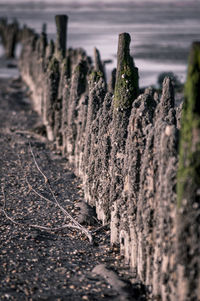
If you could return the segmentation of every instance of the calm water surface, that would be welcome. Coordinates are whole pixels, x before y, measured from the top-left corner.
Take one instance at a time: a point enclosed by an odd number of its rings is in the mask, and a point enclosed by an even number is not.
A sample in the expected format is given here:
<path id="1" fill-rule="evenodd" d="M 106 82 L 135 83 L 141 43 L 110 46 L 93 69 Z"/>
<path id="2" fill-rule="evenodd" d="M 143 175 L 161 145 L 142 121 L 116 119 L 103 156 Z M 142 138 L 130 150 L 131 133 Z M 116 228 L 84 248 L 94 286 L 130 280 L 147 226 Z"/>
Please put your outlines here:
<path id="1" fill-rule="evenodd" d="M 131 46 L 131 52 L 134 57 L 135 63 L 139 69 L 141 86 L 156 84 L 158 74 L 165 71 L 171 71 L 175 73 L 184 81 L 186 75 L 188 51 L 193 40 L 200 40 L 200 0 L 187 0 L 161 1 L 151 1 L 134 0 L 130 1 L 126 0 L 118 1 L 106 0 L 102 1 L 88 0 L 61 1 L 41 0 L 34 1 L 0 0 L 0 16 L 6 16 L 10 19 L 17 18 L 21 24 L 27 24 L 40 33 L 43 23 L 47 23 L 47 29 L 48 37 L 55 39 L 55 31 L 54 16 L 57 14 L 66 14 L 69 16 L 68 33 L 68 47 L 81 47 L 85 49 L 89 55 L 93 56 L 93 48 L 97 47 L 100 51 L 103 59 L 112 59 L 113 63 L 106 66 L 108 73 L 116 66 L 116 59 L 118 34 L 122 32 L 126 32 L 130 33 L 132 39 Z"/>

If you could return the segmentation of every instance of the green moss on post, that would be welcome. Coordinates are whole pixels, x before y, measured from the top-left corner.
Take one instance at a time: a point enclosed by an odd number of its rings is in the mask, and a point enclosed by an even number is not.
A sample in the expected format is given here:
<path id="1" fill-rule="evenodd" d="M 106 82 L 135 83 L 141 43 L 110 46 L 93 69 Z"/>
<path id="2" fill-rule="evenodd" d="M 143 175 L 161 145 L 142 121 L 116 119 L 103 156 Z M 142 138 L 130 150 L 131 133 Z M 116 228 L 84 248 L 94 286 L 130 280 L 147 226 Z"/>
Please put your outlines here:
<path id="1" fill-rule="evenodd" d="M 52 57 L 54 53 L 55 49 L 55 46 L 53 40 L 50 40 L 49 47 L 49 53 L 50 57 Z"/>
<path id="2" fill-rule="evenodd" d="M 93 82 L 98 82 L 100 78 L 104 78 L 104 76 L 102 72 L 100 71 L 93 70 L 89 75 L 89 80 Z"/>
<path id="3" fill-rule="evenodd" d="M 68 74 L 68 58 L 64 58 L 62 62 L 62 69 L 65 75 Z"/>
<path id="4" fill-rule="evenodd" d="M 62 60 L 65 57 L 66 53 L 66 43 L 67 27 L 67 23 L 68 17 L 65 15 L 56 15 L 55 19 L 57 31 L 56 48 L 56 56 L 58 60 Z"/>
<path id="5" fill-rule="evenodd" d="M 98 49 L 96 48 L 94 48 L 94 57 L 95 71 L 100 72 L 101 72 L 105 80 L 106 80 L 105 72 L 103 64 L 101 60 L 100 53 Z"/>
<path id="6" fill-rule="evenodd" d="M 46 53 L 47 42 L 47 38 L 46 34 L 42 32 L 40 36 L 39 36 L 37 49 L 38 53 L 38 56 L 44 58 Z"/>
<path id="7" fill-rule="evenodd" d="M 185 101 L 182 116 L 181 135 L 180 139 L 179 160 L 178 176 L 177 181 L 177 188 L 178 206 L 180 207 L 185 199 L 187 202 L 196 203 L 200 203 L 200 42 L 194 42 L 190 53 L 188 71 L 187 79 L 185 87 Z"/>
<path id="8" fill-rule="evenodd" d="M 138 76 L 138 69 L 134 65 L 133 59 L 130 55 L 130 51 L 129 48 L 131 39 L 129 33 L 123 33 L 119 35 L 118 49 L 117 58 L 117 68 L 115 88 L 114 95 L 114 108 L 123 110 L 131 107 L 134 99 L 136 99 L 139 93 Z"/>
<path id="9" fill-rule="evenodd" d="M 58 60 L 54 57 L 50 60 L 48 67 L 48 70 L 55 74 L 59 73 L 59 64 Z"/>

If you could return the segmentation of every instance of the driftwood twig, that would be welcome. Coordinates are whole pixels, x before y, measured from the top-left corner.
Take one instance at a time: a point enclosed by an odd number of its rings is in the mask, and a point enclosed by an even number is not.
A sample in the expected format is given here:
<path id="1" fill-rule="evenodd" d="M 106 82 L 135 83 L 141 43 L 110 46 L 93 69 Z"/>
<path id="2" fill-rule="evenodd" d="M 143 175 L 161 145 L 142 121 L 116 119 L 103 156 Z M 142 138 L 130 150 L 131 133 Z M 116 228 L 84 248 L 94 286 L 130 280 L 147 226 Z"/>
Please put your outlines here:
<path id="1" fill-rule="evenodd" d="M 44 196 L 33 187 L 30 183 L 27 176 L 25 178 L 27 184 L 29 189 L 29 192 L 32 191 L 39 197 L 44 200 L 48 202 L 52 203 L 59 208 L 62 212 L 65 218 L 67 217 L 70 221 L 70 223 L 66 223 L 61 226 L 57 227 L 48 227 L 40 225 L 34 224 L 27 224 L 16 221 L 13 217 L 9 216 L 7 212 L 6 211 L 6 200 L 5 189 L 3 185 L 2 187 L 2 191 L 4 204 L 2 210 L 2 211 L 8 220 L 10 220 L 13 224 L 21 226 L 25 226 L 25 225 L 31 228 L 34 228 L 49 231 L 58 231 L 66 228 L 70 228 L 75 229 L 80 231 L 86 235 L 90 243 L 94 242 L 93 241 L 92 233 L 98 232 L 99 228 L 96 229 L 96 231 L 90 231 L 86 228 L 84 227 L 74 218 L 69 213 L 59 202 L 51 186 L 51 184 L 48 178 L 41 169 L 37 161 L 34 153 L 30 143 L 29 142 L 30 151 L 33 158 L 34 163 L 40 174 L 43 176 L 45 184 L 48 188 L 50 192 L 53 199 L 53 200 L 50 199 Z M 19 160 L 22 168 L 22 164 L 19 156 Z"/>
<path id="2" fill-rule="evenodd" d="M 32 156 L 35 164 L 38 170 L 44 178 L 45 182 L 45 185 L 48 181 L 48 179 L 42 171 L 39 166 L 37 162 L 34 154 L 30 143 L 29 141 L 29 145 Z"/>
<path id="3" fill-rule="evenodd" d="M 3 202 L 3 206 L 2 211 L 8 220 L 9 220 L 14 224 L 21 226 L 25 226 L 25 225 L 32 228 L 35 228 L 43 230 L 52 231 L 57 231 L 62 229 L 67 228 L 70 226 L 66 224 L 62 226 L 58 227 L 48 227 L 35 224 L 28 224 L 28 225 L 17 221 L 8 215 L 6 211 L 6 201 L 5 190 L 3 186 L 2 185 Z"/>
<path id="4" fill-rule="evenodd" d="M 43 177 L 46 185 L 47 185 L 50 192 L 55 202 L 55 203 L 63 213 L 66 216 L 70 219 L 73 224 L 72 225 L 70 223 L 70 228 L 73 225 L 73 228 L 77 229 L 83 232 L 88 238 L 91 244 L 93 240 L 92 235 L 92 233 L 84 227 L 71 216 L 66 209 L 63 208 L 63 206 L 61 206 L 57 198 L 56 197 L 54 192 L 51 186 L 51 184 L 49 180 L 45 174 L 42 171 L 38 164 L 33 151 L 30 142 L 29 144 L 30 150 L 36 167 L 40 173 Z M 46 198 L 39 194 L 41 198 L 48 200 L 48 201 L 50 200 Z M 38 194 L 35 189 L 36 194 Z"/>
<path id="5" fill-rule="evenodd" d="M 3 208 L 1 209 L 4 214 L 8 220 L 12 222 L 14 224 L 20 226 L 27 226 L 31 228 L 34 228 L 42 230 L 51 231 L 57 231 L 62 230 L 66 228 L 69 228 L 76 229 L 80 230 L 79 226 L 74 225 L 69 223 L 58 227 L 51 227 L 43 226 L 35 224 L 27 224 L 16 221 L 14 218 L 10 217 L 6 211 L 6 199 L 4 187 L 2 185 L 3 202 Z M 92 242 L 91 240 L 90 242 Z"/>

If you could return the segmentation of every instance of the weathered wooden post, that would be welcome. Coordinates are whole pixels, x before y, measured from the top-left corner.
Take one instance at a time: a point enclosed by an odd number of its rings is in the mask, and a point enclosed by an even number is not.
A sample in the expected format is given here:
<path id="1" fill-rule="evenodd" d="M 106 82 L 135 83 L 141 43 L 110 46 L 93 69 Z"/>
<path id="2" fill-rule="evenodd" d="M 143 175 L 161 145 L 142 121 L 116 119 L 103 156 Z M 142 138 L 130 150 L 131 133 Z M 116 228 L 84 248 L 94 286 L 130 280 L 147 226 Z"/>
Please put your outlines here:
<path id="1" fill-rule="evenodd" d="M 99 50 L 96 48 L 94 48 L 94 59 L 95 71 L 103 73 L 102 74 L 104 79 L 106 80 L 105 71 L 104 67 L 102 63 Z"/>
<path id="2" fill-rule="evenodd" d="M 116 76 L 116 69 L 115 67 L 112 71 L 110 80 L 108 84 L 108 91 L 112 93 L 113 95 L 114 93 L 115 88 Z"/>
<path id="3" fill-rule="evenodd" d="M 56 25 L 57 31 L 56 48 L 55 46 L 56 54 L 55 52 L 56 57 L 58 60 L 62 60 L 65 56 L 66 54 L 66 50 L 67 32 L 67 25 L 68 17 L 65 15 L 56 15 L 55 18 Z"/>
<path id="4" fill-rule="evenodd" d="M 12 23 L 8 24 L 7 21 L 7 19 L 3 18 L 0 22 L 0 34 L 5 51 L 6 58 L 14 58 L 15 54 L 15 49 L 16 47 L 19 30 L 19 25 L 17 21 L 16 20 Z"/>
<path id="5" fill-rule="evenodd" d="M 37 46 L 38 58 L 44 58 L 46 53 L 47 43 L 47 37 L 46 33 L 42 32 L 39 37 L 37 42 Z"/>
<path id="6" fill-rule="evenodd" d="M 179 162 L 177 182 L 177 196 L 178 200 L 177 211 L 177 238 L 178 288 L 178 300 L 182 301 L 189 300 L 200 300 L 200 245 L 199 241 L 200 233 L 200 42 L 194 42 L 190 53 L 187 79 L 185 87 L 185 102 L 183 108 L 181 124 L 181 132 L 179 152 Z"/>
<path id="7" fill-rule="evenodd" d="M 47 61 L 50 61 L 54 54 L 55 49 L 55 45 L 53 40 L 50 40 L 48 47 L 47 45 L 46 53 L 46 57 Z"/>
<path id="8" fill-rule="evenodd" d="M 130 55 L 130 50 L 129 48 L 131 39 L 129 33 L 123 33 L 119 35 L 118 49 L 117 58 L 117 66 L 116 79 L 114 95 L 114 105 L 115 109 L 130 109 L 133 101 L 137 97 L 139 93 L 138 74 L 138 69 L 134 65 L 133 59 Z"/>
<path id="9" fill-rule="evenodd" d="M 47 31 L 47 24 L 45 23 L 43 23 L 42 28 L 42 33 L 45 33 L 46 35 Z"/>
<path id="10" fill-rule="evenodd" d="M 124 164 L 125 148 L 127 136 L 127 129 L 133 101 L 137 98 L 139 92 L 138 81 L 138 69 L 134 65 L 133 58 L 131 57 L 129 48 L 131 39 L 129 33 L 123 33 L 119 35 L 117 59 L 117 63 L 116 80 L 114 93 L 113 106 L 112 137 L 111 166 L 111 187 L 110 191 L 111 211 L 111 242 L 114 243 L 118 241 L 119 229 L 120 207 L 121 196 L 124 184 L 124 177 L 123 172 Z"/>

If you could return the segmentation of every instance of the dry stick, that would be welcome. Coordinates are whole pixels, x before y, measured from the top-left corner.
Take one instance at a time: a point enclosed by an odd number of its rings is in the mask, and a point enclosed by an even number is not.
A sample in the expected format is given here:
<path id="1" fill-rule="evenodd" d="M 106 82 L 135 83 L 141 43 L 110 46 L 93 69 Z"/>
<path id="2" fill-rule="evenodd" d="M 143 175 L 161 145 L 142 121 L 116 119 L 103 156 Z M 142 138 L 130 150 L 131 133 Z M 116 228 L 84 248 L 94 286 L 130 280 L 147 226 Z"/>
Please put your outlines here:
<path id="1" fill-rule="evenodd" d="M 45 197 L 34 189 L 34 188 L 30 183 L 28 180 L 27 176 L 26 174 L 25 179 L 29 189 L 29 190 L 28 194 L 31 190 L 32 191 L 38 196 L 46 201 L 54 204 L 55 206 L 55 203 L 51 200 Z M 18 153 L 19 163 L 19 164 L 22 170 L 23 170 L 22 165 L 21 159 Z"/>
<path id="2" fill-rule="evenodd" d="M 31 152 L 34 159 L 35 164 L 37 168 L 43 176 L 45 180 L 45 183 L 48 183 L 50 191 L 56 203 L 56 204 L 52 201 L 36 191 L 29 182 L 26 176 L 26 180 L 27 184 L 30 190 L 34 190 L 32 191 L 41 198 L 58 206 L 64 214 L 68 216 L 75 225 L 69 224 L 65 224 L 59 227 L 50 227 L 42 226 L 35 224 L 26 224 L 18 222 L 7 214 L 5 207 L 6 207 L 6 200 L 4 188 L 2 185 L 2 191 L 4 204 L 2 209 L 1 209 L 4 214 L 8 220 L 9 220 L 14 224 L 21 226 L 25 226 L 25 225 L 29 227 L 48 231 L 56 231 L 61 230 L 67 228 L 71 228 L 75 229 L 80 230 L 87 236 L 91 244 L 92 242 L 92 235 L 90 231 L 89 231 L 77 222 L 58 202 L 53 191 L 51 187 L 48 179 L 41 170 L 38 165 L 33 152 L 31 148 Z M 20 156 L 19 160 L 21 164 Z"/>
<path id="3" fill-rule="evenodd" d="M 30 191 L 33 191 L 36 195 L 45 200 L 48 202 L 53 203 L 53 204 L 58 206 L 56 202 L 56 204 L 51 200 L 45 197 L 34 189 L 28 180 L 26 176 L 26 181 L 28 186 L 30 189 Z M 110 223 L 106 223 L 106 224 L 99 227 L 93 230 L 92 229 L 92 233 L 96 233 L 100 231 L 110 225 L 108 224 Z M 77 228 L 76 226 L 75 229 L 79 229 L 79 227 Z M 97 221 L 98 223 L 98 220 Z"/>
<path id="4" fill-rule="evenodd" d="M 32 191 L 38 196 L 48 202 L 52 203 L 57 206 L 58 206 L 58 204 L 49 199 L 45 197 L 40 193 L 35 190 L 37 189 L 34 189 L 34 188 L 30 183 L 28 180 L 27 175 L 25 178 L 30 191 Z M 80 227 L 79 226 L 75 226 L 71 224 L 66 224 L 62 226 L 57 228 L 50 228 L 53 229 L 60 230 L 66 228 L 70 228 L 79 229 L 80 231 Z M 21 159 L 20 162 L 21 164 Z"/>
<path id="5" fill-rule="evenodd" d="M 100 231 L 110 225 L 110 223 L 106 223 L 106 224 L 99 227 L 93 230 L 92 233 L 95 233 Z"/>
<path id="6" fill-rule="evenodd" d="M 56 205 L 53 201 L 45 197 L 34 189 L 34 187 L 29 183 L 31 182 L 29 182 L 27 177 L 25 177 L 27 185 L 28 185 L 30 191 L 32 191 L 38 196 L 46 201 L 54 204 L 55 205 Z"/>
<path id="7" fill-rule="evenodd" d="M 88 238 L 90 243 L 92 243 L 92 239 L 93 240 L 91 232 L 84 227 L 80 224 L 65 210 L 59 203 L 51 187 L 49 180 L 48 179 L 48 183 L 47 181 L 49 188 L 49 189 L 57 205 L 61 210 L 64 214 L 65 215 L 75 224 L 76 229 L 78 229 L 82 231 Z"/>
<path id="8" fill-rule="evenodd" d="M 46 201 L 51 203 L 55 205 L 56 207 L 57 205 L 57 204 L 48 198 L 45 197 L 35 189 L 34 188 L 30 183 L 28 180 L 27 176 L 24 178 L 26 178 L 26 182 L 29 188 L 29 191 L 33 191 L 37 196 L 45 200 Z M 65 215 L 64 221 L 66 220 L 66 216 Z M 70 203 L 72 203 L 71 201 Z"/>
<path id="9" fill-rule="evenodd" d="M 44 177 L 45 183 L 45 184 L 48 183 L 48 179 L 44 174 L 38 165 L 37 161 L 36 160 L 35 156 L 32 149 L 30 142 L 29 141 L 29 145 L 32 156 L 34 160 L 34 162 L 38 170 L 42 175 Z"/>
<path id="10" fill-rule="evenodd" d="M 48 198 L 47 198 L 40 193 L 32 186 L 28 180 L 27 176 L 25 177 L 26 181 L 27 185 L 28 185 L 29 191 L 32 191 L 38 196 L 46 201 L 51 203 L 57 206 L 58 206 L 57 204 Z M 69 200 L 67 200 L 65 201 L 71 204 L 72 204 L 74 203 Z"/>
<path id="11" fill-rule="evenodd" d="M 65 209 L 61 206 L 56 197 L 51 187 L 50 181 L 49 180 L 46 176 L 42 171 L 39 166 L 37 162 L 30 143 L 29 141 L 29 145 L 32 156 L 35 164 L 38 170 L 41 174 L 43 177 L 45 181 L 45 184 L 48 184 L 48 189 L 49 187 L 50 192 L 52 195 L 55 202 L 60 209 L 63 213 L 65 215 L 75 224 L 75 229 L 77 229 L 83 232 L 88 238 L 90 243 L 92 243 L 93 239 L 92 237 L 92 233 L 76 221 Z"/>
<path id="12" fill-rule="evenodd" d="M 31 131 L 23 130 L 18 130 L 14 133 L 17 134 L 19 134 L 28 135 L 33 137 L 43 142 L 44 142 L 48 139 L 47 138 L 41 135 Z"/>
<path id="13" fill-rule="evenodd" d="M 27 224 L 29 225 L 22 223 L 18 222 L 8 215 L 5 208 L 6 206 L 6 200 L 5 193 L 3 185 L 2 188 L 3 200 L 4 202 L 2 210 L 7 219 L 11 221 L 14 224 L 21 226 L 26 226 L 43 230 L 52 231 L 56 231 L 61 230 L 65 228 L 75 228 L 76 230 L 76 227 L 72 225 L 69 224 L 69 225 L 66 224 L 62 226 L 58 227 L 50 227 L 42 226 L 34 224 Z"/>

